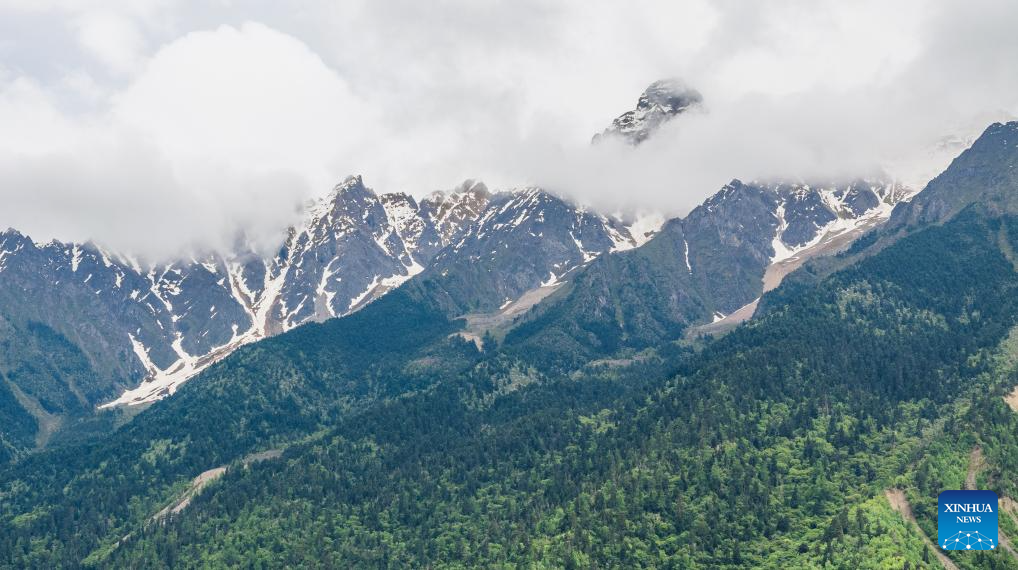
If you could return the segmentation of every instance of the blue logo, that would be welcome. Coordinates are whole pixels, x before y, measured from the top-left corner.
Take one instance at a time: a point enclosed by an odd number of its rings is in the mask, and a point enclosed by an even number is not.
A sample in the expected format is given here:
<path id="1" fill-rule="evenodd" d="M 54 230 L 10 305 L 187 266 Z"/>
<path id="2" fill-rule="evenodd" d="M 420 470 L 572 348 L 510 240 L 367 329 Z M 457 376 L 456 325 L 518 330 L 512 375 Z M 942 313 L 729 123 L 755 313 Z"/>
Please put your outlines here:
<path id="1" fill-rule="evenodd" d="M 938 529 L 938 545 L 945 550 L 995 550 L 998 546 L 998 496 L 992 491 L 958 491 L 943 491 L 939 496 Z"/>

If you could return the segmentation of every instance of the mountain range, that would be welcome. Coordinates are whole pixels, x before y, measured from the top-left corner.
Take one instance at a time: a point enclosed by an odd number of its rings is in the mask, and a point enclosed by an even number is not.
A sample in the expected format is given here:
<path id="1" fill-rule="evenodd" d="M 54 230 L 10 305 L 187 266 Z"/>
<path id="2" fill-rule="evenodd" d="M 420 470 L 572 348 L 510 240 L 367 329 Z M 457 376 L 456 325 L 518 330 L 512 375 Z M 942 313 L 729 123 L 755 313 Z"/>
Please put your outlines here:
<path id="1" fill-rule="evenodd" d="M 435 192 L 419 201 L 404 193 L 376 194 L 358 177 L 350 177 L 307 208 L 302 223 L 289 229 L 273 254 L 257 253 L 241 236 L 233 249 L 162 263 L 148 263 L 93 243 L 38 243 L 12 229 L 0 234 L 0 313 L 7 343 L 34 345 L 58 342 L 73 353 L 73 372 L 56 372 L 63 364 L 43 356 L 21 357 L 13 352 L 5 367 L 9 405 L 32 411 L 36 444 L 45 442 L 66 416 L 88 415 L 95 406 L 148 403 L 173 393 L 181 383 L 243 345 L 313 322 L 348 315 L 416 275 L 441 284 L 447 311 L 472 323 L 465 335 L 478 340 L 489 330 L 501 335 L 508 324 L 560 287 L 570 273 L 604 254 L 643 246 L 661 227 L 679 243 L 687 271 L 678 287 L 686 300 L 679 323 L 723 319 L 760 297 L 765 269 L 779 261 L 799 262 L 831 241 L 842 243 L 882 218 L 910 192 L 889 181 L 860 180 L 849 183 L 730 183 L 684 218 L 666 223 L 660 214 L 625 219 L 592 211 L 537 187 L 493 193 L 482 183 L 469 180 L 451 191 Z M 653 83 L 637 102 L 641 138 L 646 139 L 665 121 L 700 100 L 699 95 L 672 81 Z M 728 321 L 745 318 L 747 309 Z"/>
<path id="2" fill-rule="evenodd" d="M 537 221 L 517 218 L 545 210 L 543 194 L 533 189 L 500 198 L 413 278 L 345 317 L 315 321 L 238 349 L 165 398 L 93 440 L 71 441 L 22 457 L 0 473 L 0 560 L 11 566 L 181 566 L 258 564 L 367 566 L 490 565 L 740 567 L 931 565 L 937 555 L 923 539 L 933 533 L 938 490 L 963 483 L 970 454 L 982 454 L 974 475 L 1003 496 L 1013 496 L 1018 422 L 1002 397 L 1012 387 L 1018 282 L 1014 252 L 1018 223 L 1007 196 L 1018 189 L 1004 181 L 1018 157 L 1008 141 L 1018 130 L 1015 123 L 993 126 L 944 173 L 908 202 L 889 203 L 904 191 L 895 185 L 858 181 L 848 185 L 731 183 L 685 218 L 670 220 L 644 245 L 585 258 L 601 232 L 578 245 L 577 267 L 556 274 L 554 248 L 533 257 L 553 274 L 493 290 L 489 273 L 502 264 L 519 263 L 510 241 L 492 241 L 491 231 L 519 236 L 542 233 Z M 477 316 L 498 314 L 505 296 L 556 287 L 514 317 L 485 330 L 479 345 L 463 339 Z M 761 297 L 752 320 L 717 339 L 686 334 Z M 768 270 L 808 255 L 810 260 L 766 294 Z M 584 226 L 574 212 L 543 233 L 560 244 Z M 975 567 L 1008 567 L 1010 554 L 1002 550 Z M 843 243 L 835 239 L 853 231 L 863 237 Z"/>
<path id="3" fill-rule="evenodd" d="M 357 177 L 350 177 L 309 208 L 301 226 L 291 227 L 274 256 L 261 256 L 248 247 L 162 264 L 144 264 L 127 256 L 111 252 L 95 244 L 38 243 L 12 229 L 0 234 L 0 313 L 13 322 L 42 324 L 75 343 L 95 366 L 95 373 L 109 379 L 100 392 L 86 395 L 83 403 L 93 404 L 114 396 L 112 403 L 145 403 L 172 393 L 181 382 L 244 344 L 294 328 L 300 324 L 349 314 L 433 264 L 443 272 L 460 259 L 472 264 L 484 249 L 505 247 L 498 236 L 530 236 L 531 247 L 512 249 L 529 255 L 543 249 L 544 259 L 524 261 L 530 274 L 514 274 L 523 268 L 491 257 L 487 262 L 502 271 L 492 279 L 502 296 L 515 296 L 556 271 L 565 272 L 601 253 L 638 244 L 621 221 L 586 212 L 537 189 L 492 195 L 483 184 L 469 181 L 451 192 L 437 192 L 418 202 L 406 194 L 375 194 Z M 449 244 L 452 252 L 438 255 Z M 526 220 L 526 228 L 514 227 Z"/>
<path id="4" fill-rule="evenodd" d="M 145 403 L 170 395 L 183 382 L 241 346 L 307 323 L 348 315 L 414 276 L 441 284 L 448 313 L 457 316 L 472 315 L 473 329 L 506 322 L 561 286 L 570 273 L 602 255 L 637 248 L 655 234 L 662 220 L 624 220 L 593 212 L 535 187 L 491 194 L 482 183 L 469 181 L 451 192 L 437 192 L 419 202 L 404 194 L 375 194 L 357 177 L 350 177 L 309 209 L 302 225 L 291 228 L 274 256 L 259 255 L 248 247 L 192 259 L 148 265 L 95 244 L 36 243 L 12 229 L 0 234 L 0 315 L 8 325 L 7 342 L 40 336 L 58 338 L 79 353 L 80 368 L 71 374 L 38 370 L 49 359 L 33 357 L 31 366 L 9 359 L 5 372 L 20 407 L 34 410 L 41 425 L 67 414 L 86 414 L 96 405 Z M 892 183 L 859 181 L 848 184 L 745 184 L 735 180 L 681 220 L 669 220 L 662 231 L 681 236 L 681 258 L 687 269 L 683 288 L 698 304 L 685 323 L 726 316 L 760 296 L 765 268 L 836 235 L 881 220 L 908 192 Z"/>
<path id="5" fill-rule="evenodd" d="M 243 245 L 198 259 L 151 266 L 92 244 L 39 244 L 11 230 L 0 240 L 0 567 L 174 567 L 233 566 L 392 567 L 923 567 L 1018 568 L 1008 540 L 1018 538 L 1018 519 L 1002 511 L 1000 550 L 975 557 L 943 553 L 933 544 L 939 491 L 977 485 L 997 491 L 1005 505 L 1018 494 L 1018 416 L 1009 405 L 1018 371 L 1018 178 L 1018 122 L 992 125 L 919 193 L 891 179 L 731 181 L 682 218 L 608 216 L 536 187 L 493 192 L 476 180 L 419 200 L 405 194 L 376 194 L 352 176 L 315 204 L 268 257 Z M 610 130 L 645 122 L 638 144 L 692 105 L 668 100 L 669 83 L 656 83 Z"/>

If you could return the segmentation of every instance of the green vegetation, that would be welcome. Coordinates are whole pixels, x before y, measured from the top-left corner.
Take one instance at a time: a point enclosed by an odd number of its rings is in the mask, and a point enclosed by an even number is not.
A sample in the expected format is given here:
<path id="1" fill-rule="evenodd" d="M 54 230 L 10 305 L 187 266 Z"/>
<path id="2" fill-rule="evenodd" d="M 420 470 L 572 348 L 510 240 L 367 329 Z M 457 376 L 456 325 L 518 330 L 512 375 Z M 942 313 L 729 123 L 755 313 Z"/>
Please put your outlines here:
<path id="1" fill-rule="evenodd" d="M 971 208 L 951 222 L 915 233 L 818 283 L 791 282 L 769 295 L 764 316 L 695 352 L 668 341 L 625 365 L 571 366 L 614 355 L 607 342 L 545 344 L 534 339 L 580 338 L 538 315 L 505 339 L 501 347 L 483 353 L 449 335 L 458 327 L 419 295 L 401 289 L 347 319 L 306 327 L 242 350 L 100 442 L 62 448 L 27 458 L 0 475 L 0 565 L 19 568 L 72 566 L 127 567 L 395 567 L 924 568 L 938 565 L 918 528 L 935 537 L 935 495 L 964 481 L 969 450 L 978 443 L 986 457 L 985 481 L 1003 495 L 1017 494 L 1018 418 L 1000 397 L 1017 382 L 1010 333 L 1018 323 L 1018 275 L 1000 248 L 999 235 L 1018 245 L 1018 218 L 990 218 Z M 150 517 L 175 500 L 192 476 L 222 464 L 232 467 L 180 513 L 154 524 Z M 1003 551 L 954 559 L 965 568 L 1018 568 Z M 920 527 L 894 513 L 883 494 L 888 488 L 904 489 Z M 283 458 L 241 465 L 244 454 L 285 445 Z M 619 294 L 619 315 L 641 313 Z M 382 328 L 375 319 L 397 315 Z"/>
<path id="2" fill-rule="evenodd" d="M 708 319 L 714 309 L 689 272 L 681 255 L 685 246 L 680 226 L 672 223 L 643 247 L 600 258 L 578 274 L 546 303 L 537 305 L 506 338 L 503 350 L 547 370 L 564 373 L 592 360 L 624 350 L 639 350 L 661 343 L 662 339 L 678 338 L 689 323 Z"/>
<path id="3" fill-rule="evenodd" d="M 479 355 L 473 345 L 448 335 L 459 327 L 425 303 L 397 291 L 348 318 L 302 327 L 294 332 L 244 348 L 184 386 L 174 398 L 150 407 L 107 438 L 60 446 L 27 457 L 7 469 L 0 484 L 0 516 L 5 522 L 0 533 L 0 565 L 50 567 L 82 560 L 106 539 L 118 540 L 131 533 L 131 526 L 144 523 L 173 497 L 176 489 L 202 471 L 232 462 L 251 452 L 301 439 L 367 403 L 422 389 L 453 372 L 469 367 Z M 32 555 L 23 558 L 16 543 L 27 546 Z M 376 318 L 392 324 L 379 328 Z M 25 519 L 24 513 L 38 513 Z"/>
<path id="4" fill-rule="evenodd" d="M 0 465 L 42 444 L 60 428 L 60 422 L 66 417 L 83 417 L 92 415 L 92 403 L 104 396 L 103 387 L 85 355 L 62 335 L 40 323 L 30 322 L 19 324 L 0 315 Z"/>

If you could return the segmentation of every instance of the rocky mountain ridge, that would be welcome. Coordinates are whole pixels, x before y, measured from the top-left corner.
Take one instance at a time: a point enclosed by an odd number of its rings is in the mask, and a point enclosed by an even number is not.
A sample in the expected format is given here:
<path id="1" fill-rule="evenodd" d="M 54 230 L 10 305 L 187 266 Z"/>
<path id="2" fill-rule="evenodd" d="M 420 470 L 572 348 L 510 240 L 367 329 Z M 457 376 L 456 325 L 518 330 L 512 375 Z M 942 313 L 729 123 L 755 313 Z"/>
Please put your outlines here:
<path id="1" fill-rule="evenodd" d="M 701 105 L 703 96 L 697 91 L 687 86 L 679 79 L 663 79 L 653 82 L 639 97 L 636 107 L 615 118 L 610 126 L 601 133 L 593 136 L 593 142 L 596 143 L 607 138 L 618 138 L 633 146 L 639 145 L 655 133 L 660 126 L 681 114 Z"/>
<path id="2" fill-rule="evenodd" d="M 647 236 L 632 237 L 621 220 L 588 212 L 536 188 L 492 194 L 483 183 L 469 180 L 450 192 L 434 192 L 419 202 L 406 193 L 376 194 L 358 177 L 349 177 L 322 199 L 310 205 L 302 223 L 290 228 L 276 254 L 266 259 L 248 247 L 169 263 L 146 265 L 130 257 L 110 252 L 95 244 L 36 243 L 12 229 L 0 234 L 0 312 L 14 321 L 44 323 L 76 344 L 99 365 L 97 372 L 112 380 L 100 399 L 110 405 L 148 402 L 169 395 L 184 381 L 242 345 L 289 330 L 301 324 L 350 314 L 433 264 L 440 274 L 463 262 L 462 274 L 483 267 L 490 287 L 457 290 L 458 300 L 468 307 L 524 292 L 557 271 L 562 273 L 607 251 L 634 247 Z M 500 255 L 479 263 L 479 252 L 487 248 Z M 511 264 L 502 255 L 515 256 Z"/>
<path id="3" fill-rule="evenodd" d="M 93 244 L 36 243 L 12 229 L 0 234 L 0 316 L 20 331 L 39 323 L 80 349 L 99 380 L 81 400 L 82 405 L 144 403 L 169 395 L 184 381 L 241 346 L 309 323 L 348 315 L 418 274 L 437 286 L 449 315 L 495 314 L 529 292 L 561 283 L 571 273 L 605 254 L 638 248 L 658 233 L 672 232 L 670 242 L 682 246 L 670 254 L 689 274 L 674 286 L 694 290 L 709 318 L 722 319 L 759 297 L 767 267 L 812 249 L 826 236 L 848 232 L 886 217 L 893 205 L 910 195 L 902 186 L 880 180 L 845 183 L 731 182 L 682 219 L 666 222 L 661 215 L 625 218 L 594 212 L 535 187 L 493 193 L 481 182 L 469 180 L 451 191 L 435 192 L 420 200 L 404 193 L 376 194 L 354 175 L 307 208 L 303 221 L 288 230 L 273 256 L 260 255 L 240 240 L 234 249 L 166 263 L 147 264 Z M 636 110 L 616 120 L 617 134 L 644 138 L 660 125 L 700 102 L 699 94 L 673 81 L 654 83 L 641 97 Z M 44 405 L 46 397 L 28 390 L 23 396 Z"/>

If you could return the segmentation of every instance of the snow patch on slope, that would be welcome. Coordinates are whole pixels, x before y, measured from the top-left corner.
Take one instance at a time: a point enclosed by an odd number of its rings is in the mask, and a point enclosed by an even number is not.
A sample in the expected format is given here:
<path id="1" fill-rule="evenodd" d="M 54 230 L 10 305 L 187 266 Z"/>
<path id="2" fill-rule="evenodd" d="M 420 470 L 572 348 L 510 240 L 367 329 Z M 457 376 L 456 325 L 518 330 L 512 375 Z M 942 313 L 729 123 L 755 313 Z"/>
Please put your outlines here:
<path id="1" fill-rule="evenodd" d="M 196 358 L 186 353 L 182 346 L 182 335 L 178 332 L 172 344 L 172 348 L 177 354 L 179 359 L 165 370 L 159 369 L 151 360 L 148 355 L 149 350 L 133 336 L 129 334 L 130 341 L 134 352 L 142 363 L 147 372 L 146 378 L 138 387 L 124 392 L 120 397 L 113 401 L 98 407 L 105 408 L 123 404 L 132 405 L 156 400 L 174 393 L 181 383 L 192 377 L 199 371 Z"/>
<path id="2" fill-rule="evenodd" d="M 832 189 L 823 189 L 819 190 L 823 202 L 835 215 L 835 219 L 819 227 L 814 237 L 806 243 L 796 246 L 789 246 L 780 238 L 788 227 L 785 217 L 785 203 L 778 204 L 774 215 L 778 221 L 776 233 L 772 241 L 774 253 L 770 261 L 772 264 L 791 259 L 803 251 L 811 249 L 821 242 L 856 229 L 888 218 L 897 203 L 911 198 L 915 193 L 896 183 L 888 183 L 875 192 L 879 201 L 877 205 L 854 217 L 844 198 L 838 196 Z"/>
<path id="3" fill-rule="evenodd" d="M 636 247 L 642 246 L 660 231 L 666 221 L 665 216 L 659 212 L 652 212 L 654 213 L 645 214 L 638 216 L 635 221 L 627 226 L 627 228 L 634 241 Z"/>
<path id="4" fill-rule="evenodd" d="M 518 190 L 491 206 L 493 198 L 481 182 L 467 182 L 454 192 L 437 192 L 417 204 L 408 194 L 375 194 L 356 177 L 349 177 L 323 198 L 308 205 L 303 221 L 291 229 L 274 257 L 254 257 L 249 248 L 232 254 L 193 259 L 191 265 L 146 266 L 143 274 L 139 262 L 127 259 L 140 279 L 117 277 L 117 288 L 125 283 L 134 291 L 129 298 L 149 306 L 157 327 L 166 333 L 164 344 L 138 332 L 129 337 L 130 346 L 146 375 L 140 384 L 104 406 L 151 402 L 174 393 L 180 385 L 240 346 L 289 330 L 310 320 L 340 317 L 358 309 L 422 272 L 440 249 L 455 239 L 461 248 L 467 235 L 472 242 L 500 231 L 523 233 L 546 240 L 546 214 L 560 211 L 560 200 L 535 187 Z M 663 224 L 663 216 L 645 215 L 623 221 L 576 208 L 565 223 L 567 249 L 576 248 L 567 261 L 557 260 L 541 288 L 546 291 L 558 285 L 569 270 L 610 250 L 632 249 L 646 242 Z M 185 317 L 194 321 L 192 291 L 206 273 L 216 276 L 241 319 L 228 342 L 194 355 L 185 352 L 178 322 Z M 362 252 L 365 245 L 379 252 L 370 265 L 344 262 L 345 251 Z M 177 356 L 173 363 L 160 369 L 151 359 L 168 348 Z M 83 253 L 74 251 L 70 265 L 77 271 Z M 353 279 L 367 286 L 359 292 L 346 288 Z M 209 308 L 209 319 L 228 308 L 217 302 L 219 309 Z M 7 253 L 0 254 L 0 268 L 7 264 Z M 200 339 L 210 331 L 200 329 L 194 333 Z M 496 247 L 512 247 L 505 240 Z"/>

